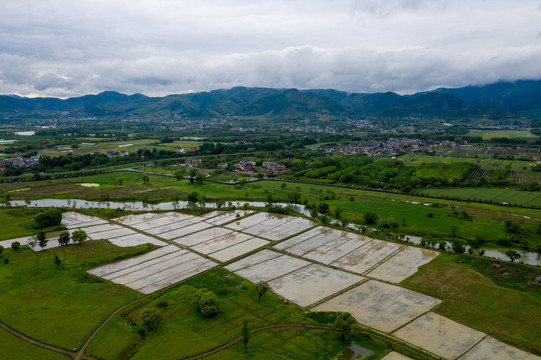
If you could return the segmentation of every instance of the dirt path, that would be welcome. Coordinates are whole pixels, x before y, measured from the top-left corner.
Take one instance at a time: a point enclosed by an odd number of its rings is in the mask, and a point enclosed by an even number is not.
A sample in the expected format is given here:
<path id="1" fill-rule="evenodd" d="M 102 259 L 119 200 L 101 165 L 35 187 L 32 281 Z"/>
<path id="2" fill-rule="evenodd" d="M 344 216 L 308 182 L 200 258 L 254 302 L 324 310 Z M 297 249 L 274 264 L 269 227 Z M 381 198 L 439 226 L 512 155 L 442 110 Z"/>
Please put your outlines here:
<path id="1" fill-rule="evenodd" d="M 146 298 L 150 296 L 151 294 L 145 296 L 138 298 L 124 305 L 116 310 L 105 319 L 98 327 L 88 338 L 83 345 L 75 355 L 73 358 L 74 360 L 87 359 L 94 359 L 84 354 L 87 347 L 94 338 L 111 319 L 118 313 L 127 307 Z"/>
<path id="2" fill-rule="evenodd" d="M 8 326 L 1 322 L 0 323 L 0 327 L 15 336 L 34 345 L 38 346 L 42 348 L 66 355 L 72 359 L 76 357 L 76 352 L 69 351 L 61 348 L 56 347 L 40 342 L 25 335 Z M 95 359 L 90 357 L 86 357 L 86 359 Z"/>

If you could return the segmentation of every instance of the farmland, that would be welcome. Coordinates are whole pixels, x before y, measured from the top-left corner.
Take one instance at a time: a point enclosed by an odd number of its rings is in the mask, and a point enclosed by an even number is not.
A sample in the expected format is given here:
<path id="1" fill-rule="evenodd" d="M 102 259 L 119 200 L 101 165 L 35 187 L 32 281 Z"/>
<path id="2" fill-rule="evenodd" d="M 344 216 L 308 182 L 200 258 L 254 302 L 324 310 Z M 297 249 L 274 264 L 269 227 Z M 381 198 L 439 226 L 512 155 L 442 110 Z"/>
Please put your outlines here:
<path id="1" fill-rule="evenodd" d="M 388 342 L 352 334 L 347 341 L 330 332 L 334 312 L 350 311 L 363 329 L 374 329 L 385 333 L 388 341 L 405 340 L 441 356 L 455 357 L 455 352 L 492 352 L 504 346 L 490 338 L 474 349 L 474 345 L 489 333 L 496 338 L 534 352 L 539 351 L 534 339 L 539 330 L 539 324 L 533 322 L 519 331 L 513 323 L 492 320 L 491 311 L 476 308 L 496 296 L 516 304 L 501 312 L 504 319 L 520 304 L 528 311 L 521 316 L 539 313 L 537 302 L 539 290 L 529 287 L 538 272 L 536 268 L 515 264 L 503 265 L 502 269 L 513 274 L 514 280 L 502 278 L 489 269 L 493 261 L 480 258 L 445 254 L 323 226 L 304 218 L 253 211 L 237 210 L 232 212 L 212 211 L 197 215 L 174 212 L 130 214 L 105 220 L 71 211 L 64 213 L 62 223 L 70 229 L 84 228 L 92 238 L 110 238 L 36 252 L 24 247 L 16 251 L 9 249 L 2 254 L 12 261 L 0 268 L 0 275 L 7 285 L 0 297 L 2 308 L 0 319 L 11 327 L 43 342 L 67 349 L 78 348 L 104 318 L 123 305 L 128 305 L 109 320 L 84 350 L 89 355 L 105 359 L 151 359 L 158 352 L 163 359 L 194 356 L 237 339 L 245 319 L 249 329 L 256 329 L 246 354 L 239 342 L 211 356 L 215 358 L 249 358 L 256 353 L 261 357 L 306 358 L 320 348 L 331 358 L 346 347 L 351 339 L 374 352 L 374 358 L 381 358 L 389 347 Z M 194 293 L 200 288 L 211 289 L 219 298 L 219 313 L 205 318 L 193 303 Z M 159 309 L 164 319 L 157 327 L 142 331 L 141 311 L 148 307 Z M 422 341 L 428 336 L 417 331 L 429 331 L 443 321 L 455 344 L 450 346 L 450 337 L 433 336 L 430 344 Z M 137 245 L 117 241 L 135 230 L 140 238 L 152 239 L 154 245 Z M 272 291 L 259 298 L 254 283 L 267 281 Z M 24 349 L 31 355 L 44 350 L 25 345 Z M 440 292 L 441 281 L 449 285 L 449 296 Z M 58 268 L 53 263 L 54 254 L 63 260 Z M 476 322 L 463 320 L 474 310 Z M 470 284 L 478 290 L 475 297 L 469 296 Z M 494 279 L 495 283 L 484 284 L 484 275 Z M 31 310 L 21 313 L 14 309 L 20 307 Z M 9 354 L 9 348 L 0 350 L 2 356 Z M 522 353 L 525 359 L 534 359 L 531 354 Z M 22 282 L 23 286 L 12 286 L 13 281 Z M 513 347 L 506 345 L 505 351 L 516 351 Z M 412 321 L 423 323 L 414 327 Z M 84 312 L 84 320 L 77 317 Z"/>
<path id="2" fill-rule="evenodd" d="M 486 201 L 511 204 L 518 204 L 532 206 L 541 207 L 541 193 L 537 192 L 523 191 L 509 189 L 495 188 L 460 188 L 438 189 L 433 189 L 420 190 L 418 193 L 422 195 L 442 196 L 467 200 Z"/>

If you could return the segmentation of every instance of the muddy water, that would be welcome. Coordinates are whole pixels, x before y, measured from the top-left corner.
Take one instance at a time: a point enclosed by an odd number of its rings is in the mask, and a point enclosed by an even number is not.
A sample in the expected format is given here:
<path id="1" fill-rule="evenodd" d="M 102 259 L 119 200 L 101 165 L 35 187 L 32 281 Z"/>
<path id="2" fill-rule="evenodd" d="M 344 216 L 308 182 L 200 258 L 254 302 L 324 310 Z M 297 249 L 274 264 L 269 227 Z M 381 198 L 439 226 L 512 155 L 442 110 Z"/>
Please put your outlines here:
<path id="1" fill-rule="evenodd" d="M 342 354 L 339 358 L 339 360 L 353 360 L 358 359 L 361 355 L 363 358 L 372 354 L 374 352 L 361 346 L 355 343 L 352 343 Z"/>

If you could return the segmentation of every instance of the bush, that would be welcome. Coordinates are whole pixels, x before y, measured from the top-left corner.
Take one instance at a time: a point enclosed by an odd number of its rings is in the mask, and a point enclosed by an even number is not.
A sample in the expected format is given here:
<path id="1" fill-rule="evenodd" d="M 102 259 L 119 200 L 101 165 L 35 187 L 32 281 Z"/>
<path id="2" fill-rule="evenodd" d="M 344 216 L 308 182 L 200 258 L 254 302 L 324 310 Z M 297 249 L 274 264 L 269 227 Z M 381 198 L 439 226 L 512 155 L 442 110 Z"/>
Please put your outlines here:
<path id="1" fill-rule="evenodd" d="M 429 218 L 433 218 L 434 216 L 434 214 L 432 213 L 428 213 L 427 216 Z"/>
<path id="2" fill-rule="evenodd" d="M 51 209 L 40 213 L 35 217 L 36 228 L 40 229 L 60 225 L 62 218 L 62 214 L 59 210 L 55 209 Z"/>
<path id="3" fill-rule="evenodd" d="M 374 213 L 369 211 L 370 212 L 366 212 L 363 217 L 364 217 L 365 224 L 372 225 L 376 224 L 378 220 L 378 215 Z"/>
<path id="4" fill-rule="evenodd" d="M 159 310 L 155 308 L 149 307 L 141 310 L 140 315 L 141 320 L 144 326 L 149 330 L 153 329 L 155 327 L 163 320 L 163 316 Z"/>
<path id="5" fill-rule="evenodd" d="M 11 245 L 11 249 L 12 247 L 13 251 L 18 251 L 19 247 L 20 247 L 20 243 L 17 241 L 13 242 Z"/>
<path id="6" fill-rule="evenodd" d="M 199 310 L 203 316 L 208 317 L 216 314 L 219 310 L 219 301 L 217 296 L 211 291 L 205 288 L 203 288 L 196 291 L 194 295 L 194 303 L 198 306 Z"/>

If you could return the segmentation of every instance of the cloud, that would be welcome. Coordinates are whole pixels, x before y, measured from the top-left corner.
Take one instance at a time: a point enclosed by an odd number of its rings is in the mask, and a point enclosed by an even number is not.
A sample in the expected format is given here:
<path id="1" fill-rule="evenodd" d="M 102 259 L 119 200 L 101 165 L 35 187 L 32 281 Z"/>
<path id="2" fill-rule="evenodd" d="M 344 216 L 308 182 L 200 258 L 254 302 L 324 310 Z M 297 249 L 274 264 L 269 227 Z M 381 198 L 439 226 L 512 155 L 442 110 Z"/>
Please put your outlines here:
<path id="1" fill-rule="evenodd" d="M 296 1 L 274 0 L 270 1 L 212 0 L 199 1 L 103 0 L 88 1 L 48 0 L 22 0 L 4 4 L 0 19 L 0 93 L 66 97 L 109 90 L 156 95 L 242 86 L 314 88 L 333 88 L 350 91 L 367 92 L 395 90 L 404 93 L 431 89 L 442 86 L 457 86 L 523 78 L 541 79 L 541 47 L 538 22 L 541 12 L 538 1 L 482 0 L 420 0 Z"/>

